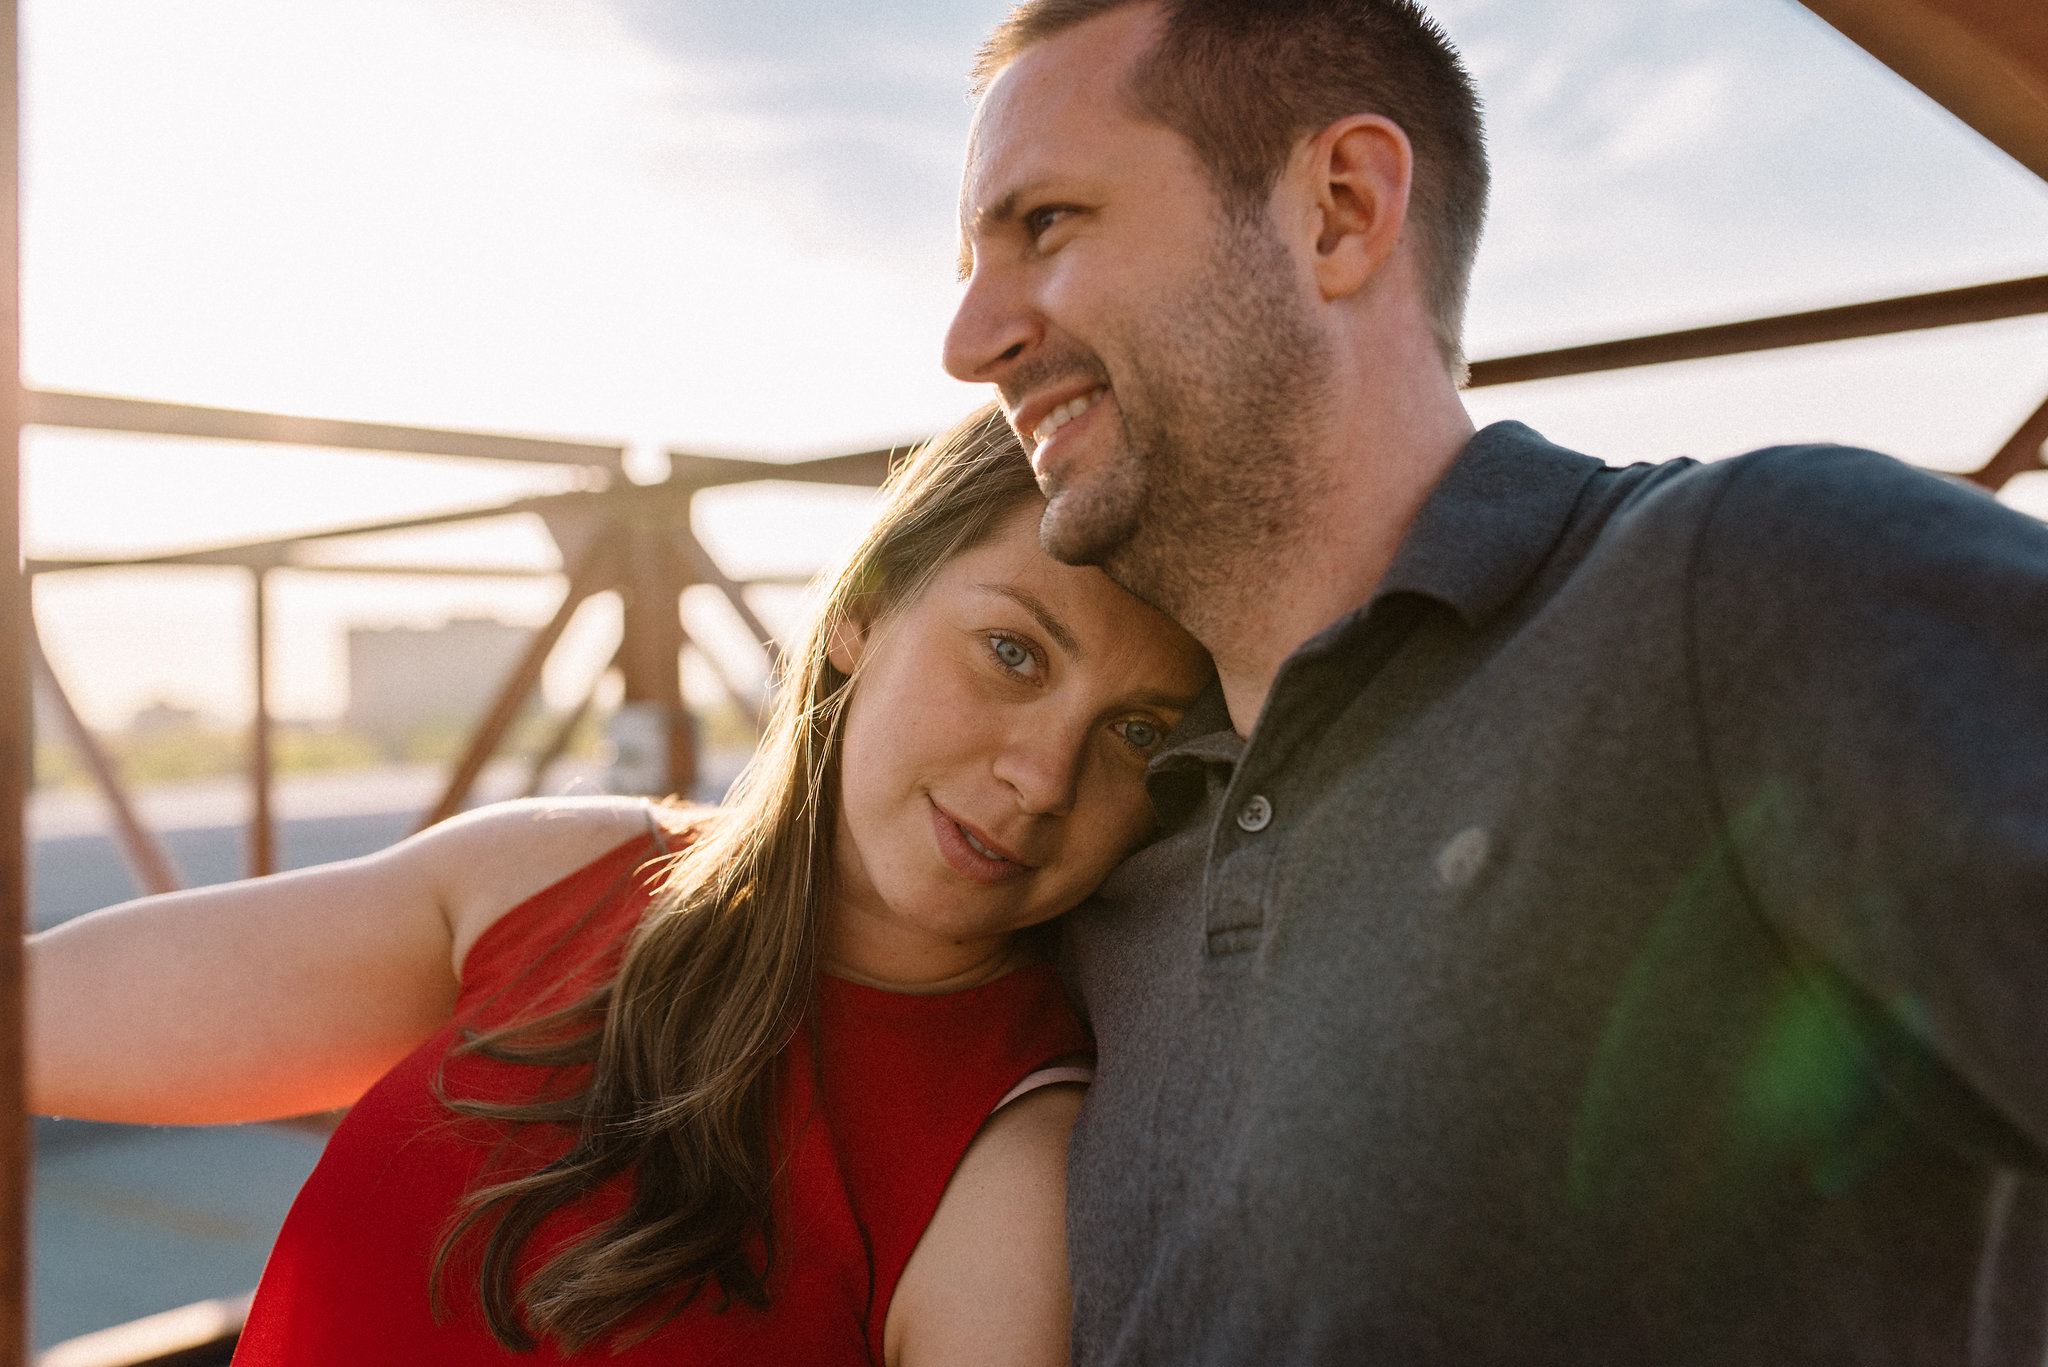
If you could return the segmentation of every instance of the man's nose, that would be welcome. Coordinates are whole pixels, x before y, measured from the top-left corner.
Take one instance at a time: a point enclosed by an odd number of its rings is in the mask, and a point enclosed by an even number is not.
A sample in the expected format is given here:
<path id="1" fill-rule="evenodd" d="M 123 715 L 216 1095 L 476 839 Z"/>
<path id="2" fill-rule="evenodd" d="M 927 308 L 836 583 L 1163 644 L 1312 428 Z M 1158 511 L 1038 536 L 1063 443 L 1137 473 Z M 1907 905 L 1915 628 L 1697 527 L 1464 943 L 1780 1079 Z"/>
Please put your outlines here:
<path id="1" fill-rule="evenodd" d="M 943 361 L 945 370 L 956 379 L 974 383 L 1000 383 L 1006 371 L 1037 341 L 1040 327 L 1020 296 L 1010 273 L 977 265 L 969 277 L 967 290 L 946 335 Z"/>
<path id="2" fill-rule="evenodd" d="M 994 775 L 1014 791 L 1021 809 L 1033 815 L 1065 815 L 1074 810 L 1084 758 L 1082 740 L 1060 726 L 1021 727 L 998 756 Z"/>

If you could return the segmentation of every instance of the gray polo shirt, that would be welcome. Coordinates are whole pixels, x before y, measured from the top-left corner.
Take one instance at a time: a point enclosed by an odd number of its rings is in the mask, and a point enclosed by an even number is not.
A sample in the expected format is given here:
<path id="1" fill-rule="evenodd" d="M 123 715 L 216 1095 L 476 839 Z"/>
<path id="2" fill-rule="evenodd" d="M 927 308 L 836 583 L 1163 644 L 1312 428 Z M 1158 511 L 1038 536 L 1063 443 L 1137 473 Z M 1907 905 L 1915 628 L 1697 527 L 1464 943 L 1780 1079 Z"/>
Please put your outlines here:
<path id="1" fill-rule="evenodd" d="M 2048 1290 L 2048 529 L 1976 492 L 1851 448 L 1777 448 L 1726 462 L 1610 468 L 1501 423 L 1475 437 L 1432 495 L 1376 596 L 1290 658 L 1248 743 L 1237 740 L 1214 694 L 1175 733 L 1149 778 L 1164 830 L 1067 923 L 1066 965 L 1103 1055 L 1070 1150 L 1070 1238 L 1079 1364 L 2043 1363 Z"/>

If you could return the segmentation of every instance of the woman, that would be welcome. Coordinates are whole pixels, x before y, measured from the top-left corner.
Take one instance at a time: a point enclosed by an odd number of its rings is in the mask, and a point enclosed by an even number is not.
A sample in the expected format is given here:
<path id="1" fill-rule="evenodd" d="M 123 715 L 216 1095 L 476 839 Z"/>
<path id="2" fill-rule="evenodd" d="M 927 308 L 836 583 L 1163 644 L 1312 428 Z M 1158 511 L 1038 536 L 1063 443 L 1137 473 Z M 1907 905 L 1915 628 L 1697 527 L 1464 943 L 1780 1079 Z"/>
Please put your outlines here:
<path id="1" fill-rule="evenodd" d="M 1000 415 L 986 410 L 919 454 L 885 489 L 885 508 L 794 649 L 766 741 L 728 809 L 704 814 L 607 799 L 502 804 L 461 817 L 365 860 L 131 903 L 69 923 L 32 941 L 31 1090 L 40 1112 L 129 1121 L 219 1124 L 353 1105 L 285 1224 L 254 1304 L 237 1363 L 498 1362 L 557 1359 L 683 1362 L 1053 1363 L 1066 1361 L 1062 1159 L 1078 1089 L 1043 1085 L 1087 1040 L 1023 933 L 1078 902 L 1150 827 L 1145 761 L 1209 677 L 1208 662 L 1188 636 L 1097 573 L 1053 563 L 1035 544 L 1042 500 Z"/>

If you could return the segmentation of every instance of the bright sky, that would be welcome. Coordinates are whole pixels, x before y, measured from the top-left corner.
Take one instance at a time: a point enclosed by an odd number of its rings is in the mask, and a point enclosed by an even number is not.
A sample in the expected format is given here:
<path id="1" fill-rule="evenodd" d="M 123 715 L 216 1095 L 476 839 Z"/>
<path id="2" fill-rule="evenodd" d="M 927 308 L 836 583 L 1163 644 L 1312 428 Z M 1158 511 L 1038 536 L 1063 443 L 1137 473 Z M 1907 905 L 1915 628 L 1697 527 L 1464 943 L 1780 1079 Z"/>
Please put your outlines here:
<path id="1" fill-rule="evenodd" d="M 624 440 L 640 446 L 786 456 L 858 449 L 940 428 L 982 397 L 939 372 L 938 346 L 954 302 L 952 209 L 969 111 L 963 72 L 1003 0 L 750 0 L 180 0 L 30 0 L 25 7 L 25 370 L 34 385 L 322 415 Z M 1487 102 L 1498 190 L 1475 284 L 1470 352 L 1482 356 L 2048 271 L 2048 189 L 1789 0 L 1442 0 L 1436 9 L 1469 57 Z M 2048 321 L 2035 320 L 1473 393 L 1479 421 L 1514 415 L 1609 461 L 1723 455 L 1782 439 L 1852 440 L 1948 469 L 1978 465 L 2048 391 Z M 135 552 L 477 504 L 562 485 L 560 473 L 537 468 L 43 432 L 28 442 L 24 494 L 30 553 Z M 247 586 L 234 571 L 71 575 L 38 586 L 38 620 L 82 708 L 107 725 L 160 695 L 233 716 L 246 707 Z M 395 581 L 285 574 L 276 585 L 275 701 L 286 715 L 332 715 L 342 708 L 341 633 L 347 622 L 431 624 L 459 611 L 543 619 L 556 590 L 546 583 Z M 806 569 L 852 534 L 864 500 L 779 491 L 700 503 L 699 530 L 735 571 Z M 537 529 L 515 527 L 382 548 L 380 554 L 552 563 Z M 548 681 L 566 700 L 606 650 L 598 612 Z M 2043 475 L 2016 485 L 2011 499 L 2048 514 Z"/>

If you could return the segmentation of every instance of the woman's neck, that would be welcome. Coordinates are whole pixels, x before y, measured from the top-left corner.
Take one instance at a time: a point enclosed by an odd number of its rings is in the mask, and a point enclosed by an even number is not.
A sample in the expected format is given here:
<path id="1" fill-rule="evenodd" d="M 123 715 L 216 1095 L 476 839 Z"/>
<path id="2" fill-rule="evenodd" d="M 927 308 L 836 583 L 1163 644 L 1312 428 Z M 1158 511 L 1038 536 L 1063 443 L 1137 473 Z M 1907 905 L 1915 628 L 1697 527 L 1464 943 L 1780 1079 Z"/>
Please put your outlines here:
<path id="1" fill-rule="evenodd" d="M 995 979 L 1025 962 L 1030 955 L 1016 936 L 1005 932 L 964 942 L 941 942 L 905 935 L 873 934 L 874 928 L 847 926 L 844 918 L 834 918 L 835 924 L 829 925 L 821 969 L 829 975 L 874 988 L 908 994 L 937 994 L 965 990 Z"/>

